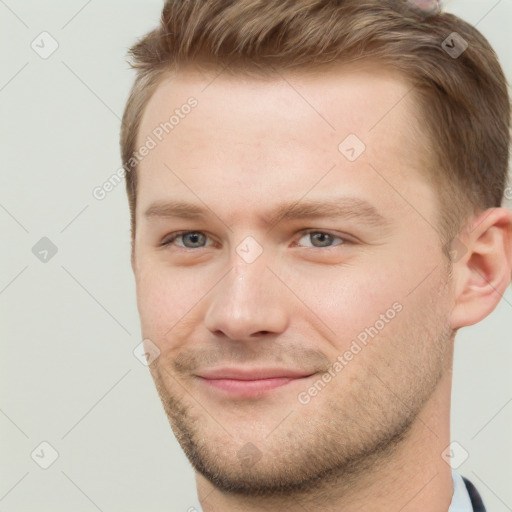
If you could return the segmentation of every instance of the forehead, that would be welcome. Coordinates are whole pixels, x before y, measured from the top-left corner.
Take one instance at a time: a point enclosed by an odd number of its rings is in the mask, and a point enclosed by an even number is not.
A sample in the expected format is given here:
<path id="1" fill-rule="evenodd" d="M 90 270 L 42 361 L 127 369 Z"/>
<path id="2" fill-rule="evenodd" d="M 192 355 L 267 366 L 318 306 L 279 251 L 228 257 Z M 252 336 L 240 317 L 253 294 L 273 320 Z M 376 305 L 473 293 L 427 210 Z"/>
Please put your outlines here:
<path id="1" fill-rule="evenodd" d="M 423 162 L 423 137 L 417 119 L 417 106 L 411 92 L 411 86 L 402 76 L 387 69 L 365 65 L 349 65 L 308 73 L 290 72 L 263 79 L 218 72 L 204 72 L 191 68 L 165 78 L 157 88 L 145 109 L 138 134 L 138 147 L 151 138 L 156 145 L 139 165 L 138 202 L 143 209 L 153 199 L 164 199 L 174 191 L 204 197 L 230 200 L 233 207 L 260 203 L 280 193 L 283 199 L 297 199 L 313 188 L 318 194 L 342 187 L 348 192 L 370 191 L 377 186 L 386 188 L 385 182 L 405 184 L 413 181 L 424 189 L 430 183 Z M 392 206 L 398 199 L 387 193 L 380 201 Z M 353 161 L 354 152 L 361 155 Z"/>
<path id="2" fill-rule="evenodd" d="M 272 127 L 275 134 L 280 125 L 272 125 L 272 120 L 290 121 L 296 119 L 305 120 L 304 129 L 310 133 L 314 130 L 337 132 L 338 137 L 348 130 L 363 134 L 406 114 L 411 122 L 417 107 L 410 92 L 412 88 L 409 82 L 398 72 L 377 64 L 363 63 L 341 64 L 334 66 L 324 66 L 315 70 L 286 72 L 277 72 L 265 77 L 255 77 L 220 69 L 210 69 L 188 66 L 177 72 L 169 72 L 160 82 L 145 108 L 140 125 L 138 137 L 139 141 L 161 123 L 166 121 L 173 112 L 181 109 L 191 97 L 196 98 L 199 105 L 200 116 L 191 116 L 191 120 L 184 123 L 192 130 L 207 120 L 216 122 L 220 128 L 228 127 L 230 123 L 244 124 L 247 130 L 255 127 Z M 271 121 L 265 126 L 263 115 Z M 194 123 L 194 118 L 201 118 L 198 123 Z M 180 131 L 176 124 L 174 134 Z"/>

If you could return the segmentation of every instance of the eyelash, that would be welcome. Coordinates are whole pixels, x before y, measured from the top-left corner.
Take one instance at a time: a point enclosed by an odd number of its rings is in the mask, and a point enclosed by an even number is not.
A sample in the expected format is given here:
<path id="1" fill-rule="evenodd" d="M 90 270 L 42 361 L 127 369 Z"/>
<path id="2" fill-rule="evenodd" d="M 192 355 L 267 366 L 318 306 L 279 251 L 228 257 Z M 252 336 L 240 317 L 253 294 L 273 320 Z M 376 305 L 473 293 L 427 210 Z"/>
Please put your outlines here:
<path id="1" fill-rule="evenodd" d="M 334 238 L 338 238 L 342 240 L 342 242 L 334 245 L 323 247 L 309 247 L 315 249 L 326 249 L 355 243 L 347 237 L 338 235 L 330 232 L 317 229 L 309 229 L 300 232 L 300 238 L 308 234 L 315 233 L 325 234 L 330 236 Z M 187 230 L 189 231 L 178 231 L 170 234 L 170 238 L 164 239 L 165 241 L 161 242 L 160 245 L 162 247 L 166 247 L 171 245 L 181 236 L 192 233 L 197 233 L 205 235 L 209 237 L 202 231 Z M 205 247 L 192 248 L 184 247 L 179 246 L 180 249 L 189 250 L 193 251 L 199 249 L 204 249 Z"/>

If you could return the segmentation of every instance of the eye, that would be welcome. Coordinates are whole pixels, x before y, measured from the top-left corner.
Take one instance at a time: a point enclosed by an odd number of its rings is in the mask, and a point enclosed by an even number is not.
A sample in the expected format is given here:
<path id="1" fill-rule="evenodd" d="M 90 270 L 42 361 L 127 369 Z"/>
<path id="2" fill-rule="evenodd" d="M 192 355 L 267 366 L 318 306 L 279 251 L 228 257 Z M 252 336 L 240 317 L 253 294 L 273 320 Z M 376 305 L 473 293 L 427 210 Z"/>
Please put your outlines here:
<path id="1" fill-rule="evenodd" d="M 180 231 L 169 234 L 160 244 L 160 246 L 169 246 L 174 245 L 186 249 L 198 249 L 207 247 L 208 243 L 208 236 L 202 232 L 198 231 Z M 350 240 L 324 231 L 311 230 L 302 234 L 298 244 L 299 246 L 317 248 L 324 248 L 333 247 L 350 243 Z"/>
<path id="2" fill-rule="evenodd" d="M 177 246 L 188 249 L 192 249 L 201 248 L 206 246 L 207 237 L 204 233 L 197 231 L 181 231 L 173 233 L 162 241 L 161 246 L 168 246 L 173 244 L 177 241 L 181 241 L 183 243 L 176 243 Z"/>
<path id="3" fill-rule="evenodd" d="M 336 246 L 344 244 L 349 241 L 340 237 L 326 232 L 320 231 L 315 231 L 311 230 L 303 235 L 299 241 L 304 239 L 309 240 L 310 244 L 305 243 L 299 244 L 308 247 L 312 247 L 319 248 Z M 337 243 L 332 243 L 338 240 L 340 241 Z"/>

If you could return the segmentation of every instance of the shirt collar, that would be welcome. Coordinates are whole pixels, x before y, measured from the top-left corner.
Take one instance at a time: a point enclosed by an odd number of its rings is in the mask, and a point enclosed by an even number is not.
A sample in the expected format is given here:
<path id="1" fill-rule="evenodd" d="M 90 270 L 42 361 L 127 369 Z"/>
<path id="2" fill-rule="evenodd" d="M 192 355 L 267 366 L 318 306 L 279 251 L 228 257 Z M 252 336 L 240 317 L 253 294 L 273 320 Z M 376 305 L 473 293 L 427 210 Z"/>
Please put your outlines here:
<path id="1" fill-rule="evenodd" d="M 471 502 L 466 486 L 460 474 L 453 470 L 452 471 L 453 486 L 454 488 L 453 495 L 451 503 L 448 512 L 473 512 L 473 508 Z"/>

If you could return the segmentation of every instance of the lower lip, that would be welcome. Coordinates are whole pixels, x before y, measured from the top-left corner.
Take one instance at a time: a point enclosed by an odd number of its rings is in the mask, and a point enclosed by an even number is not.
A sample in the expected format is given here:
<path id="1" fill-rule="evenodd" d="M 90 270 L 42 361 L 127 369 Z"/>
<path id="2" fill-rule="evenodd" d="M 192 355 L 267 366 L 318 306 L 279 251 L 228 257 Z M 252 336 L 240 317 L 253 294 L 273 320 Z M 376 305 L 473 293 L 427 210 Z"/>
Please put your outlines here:
<path id="1" fill-rule="evenodd" d="M 204 382 L 209 386 L 232 395 L 243 397 L 250 397 L 259 396 L 268 391 L 285 386 L 290 383 L 303 381 L 306 377 L 299 378 L 281 377 L 276 378 L 271 378 L 252 380 L 220 379 L 212 379 L 200 378 L 200 380 Z"/>

